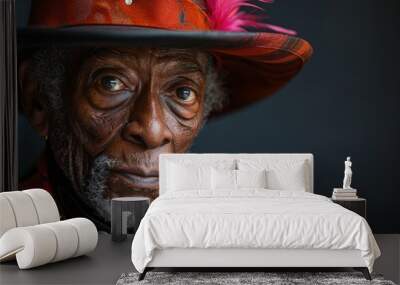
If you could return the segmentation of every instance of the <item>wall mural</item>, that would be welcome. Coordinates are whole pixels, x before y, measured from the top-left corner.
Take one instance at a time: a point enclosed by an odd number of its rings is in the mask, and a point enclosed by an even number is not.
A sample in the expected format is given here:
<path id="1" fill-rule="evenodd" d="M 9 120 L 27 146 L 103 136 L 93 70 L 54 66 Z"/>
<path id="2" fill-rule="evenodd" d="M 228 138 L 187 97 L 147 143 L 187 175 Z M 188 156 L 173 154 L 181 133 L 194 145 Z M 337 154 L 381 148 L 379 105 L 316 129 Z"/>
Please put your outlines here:
<path id="1" fill-rule="evenodd" d="M 26 115 L 36 132 L 46 139 L 46 149 L 39 162 L 36 173 L 20 183 L 21 188 L 39 187 L 48 190 L 54 196 L 63 217 L 86 216 L 93 220 L 100 229 L 109 230 L 110 198 L 122 196 L 146 196 L 155 199 L 158 194 L 158 157 L 160 153 L 180 153 L 188 151 L 203 125 L 214 115 L 228 115 L 232 111 L 271 95 L 284 85 L 296 74 L 311 55 L 312 49 L 306 41 L 293 36 L 293 31 L 257 22 L 256 16 L 237 13 L 239 7 L 247 1 L 224 1 L 225 5 L 214 5 L 216 1 L 155 1 L 136 1 L 43 0 L 33 2 L 29 26 L 20 36 L 21 47 L 19 55 L 20 110 Z M 272 29 L 274 33 L 226 33 L 182 32 L 189 30 L 221 30 L 227 32 L 244 32 L 244 26 Z M 225 17 L 218 9 L 235 12 Z M 43 30 L 34 29 L 39 26 L 47 28 Z"/>

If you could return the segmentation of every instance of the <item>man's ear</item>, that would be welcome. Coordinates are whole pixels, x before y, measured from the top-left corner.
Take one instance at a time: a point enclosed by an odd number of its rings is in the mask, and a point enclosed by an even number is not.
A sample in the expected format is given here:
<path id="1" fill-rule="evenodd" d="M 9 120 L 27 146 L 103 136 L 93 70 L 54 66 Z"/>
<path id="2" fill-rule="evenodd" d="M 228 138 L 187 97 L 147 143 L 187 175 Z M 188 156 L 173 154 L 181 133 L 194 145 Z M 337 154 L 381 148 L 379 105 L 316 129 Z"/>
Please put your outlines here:
<path id="1" fill-rule="evenodd" d="M 43 137 L 47 137 L 48 133 L 48 111 L 46 107 L 45 99 L 41 93 L 39 84 L 36 78 L 33 77 L 33 73 L 31 71 L 31 60 L 27 59 L 20 63 L 18 67 L 19 100 L 20 108 L 23 112 L 28 118 L 33 128 Z"/>

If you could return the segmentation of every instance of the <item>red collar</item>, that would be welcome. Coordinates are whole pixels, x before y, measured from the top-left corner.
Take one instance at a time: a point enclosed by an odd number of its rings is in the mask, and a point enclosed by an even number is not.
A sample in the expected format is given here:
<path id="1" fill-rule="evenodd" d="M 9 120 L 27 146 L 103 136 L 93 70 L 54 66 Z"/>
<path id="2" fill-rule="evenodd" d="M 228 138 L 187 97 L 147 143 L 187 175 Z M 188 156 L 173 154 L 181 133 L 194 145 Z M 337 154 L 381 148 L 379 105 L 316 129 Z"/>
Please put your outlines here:
<path id="1" fill-rule="evenodd" d="M 50 182 L 48 172 L 48 158 L 45 151 L 41 155 L 37 164 L 36 171 L 33 175 L 23 181 L 19 183 L 19 189 L 21 190 L 35 188 L 40 188 L 45 190 L 52 194 L 53 194 L 53 187 Z"/>

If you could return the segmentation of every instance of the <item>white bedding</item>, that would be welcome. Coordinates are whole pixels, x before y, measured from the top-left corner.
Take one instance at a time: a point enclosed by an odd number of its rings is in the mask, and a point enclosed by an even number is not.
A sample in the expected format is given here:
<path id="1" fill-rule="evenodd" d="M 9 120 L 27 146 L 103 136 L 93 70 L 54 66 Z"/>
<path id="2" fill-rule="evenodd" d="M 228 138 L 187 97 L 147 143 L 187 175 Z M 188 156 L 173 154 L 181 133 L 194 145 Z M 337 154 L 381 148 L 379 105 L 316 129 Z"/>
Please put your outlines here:
<path id="1" fill-rule="evenodd" d="M 216 197 L 208 196 L 199 196 L 197 191 L 186 191 L 184 196 L 171 193 L 167 193 L 154 200 L 142 221 L 134 238 L 132 246 L 132 261 L 136 269 L 141 273 L 152 258 L 155 249 L 176 248 L 256 248 L 323 249 L 359 249 L 363 258 L 371 273 L 374 260 L 381 254 L 367 222 L 360 216 L 332 202 L 326 197 L 310 193 L 295 191 L 288 191 L 247 189 L 233 192 Z"/>

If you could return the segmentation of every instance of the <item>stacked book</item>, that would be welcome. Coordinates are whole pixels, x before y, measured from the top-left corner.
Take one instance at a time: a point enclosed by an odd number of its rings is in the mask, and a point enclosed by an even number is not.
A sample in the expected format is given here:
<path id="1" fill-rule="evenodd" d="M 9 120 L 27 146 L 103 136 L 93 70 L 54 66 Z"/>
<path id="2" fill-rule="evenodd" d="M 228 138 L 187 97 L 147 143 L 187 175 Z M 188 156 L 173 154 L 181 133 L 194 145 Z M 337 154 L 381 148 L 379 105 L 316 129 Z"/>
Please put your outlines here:
<path id="1" fill-rule="evenodd" d="M 352 188 L 353 189 L 346 189 L 338 188 L 334 188 L 333 194 L 332 195 L 332 199 L 339 200 L 349 200 L 356 199 L 358 198 L 357 194 L 357 190 Z"/>

